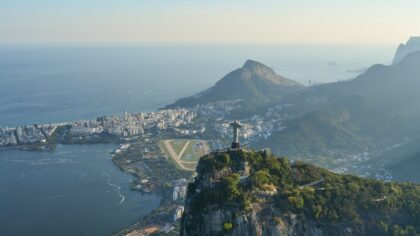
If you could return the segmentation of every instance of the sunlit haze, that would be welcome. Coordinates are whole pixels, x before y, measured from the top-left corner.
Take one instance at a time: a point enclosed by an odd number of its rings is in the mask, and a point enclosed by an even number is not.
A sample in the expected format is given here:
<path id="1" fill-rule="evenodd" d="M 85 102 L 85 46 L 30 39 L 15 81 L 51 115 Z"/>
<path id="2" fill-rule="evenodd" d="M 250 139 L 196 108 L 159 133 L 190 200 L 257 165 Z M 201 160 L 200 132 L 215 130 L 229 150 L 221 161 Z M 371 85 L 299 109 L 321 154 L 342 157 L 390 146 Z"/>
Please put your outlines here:
<path id="1" fill-rule="evenodd" d="M 377 0 L 365 1 L 360 0 L 342 1 L 317 0 L 311 1 L 246 1 L 242 0 L 226 1 L 186 1 L 161 1 L 127 0 L 118 1 L 104 0 L 77 0 L 73 1 L 57 0 L 15 0 L 0 2 L 0 43 L 39 43 L 58 42 L 141 43 L 164 44 L 360 44 L 397 44 L 404 41 L 411 35 L 416 35 L 420 24 L 418 13 L 420 9 L 420 2 L 413 0 L 400 1 L 390 0 L 381 1 Z"/>
<path id="2" fill-rule="evenodd" d="M 140 0 L 0 0 L 0 236 L 59 235 L 107 235 L 126 236 L 155 235 L 188 236 L 237 235 L 260 236 L 266 235 L 345 236 L 420 236 L 420 0 Z"/>

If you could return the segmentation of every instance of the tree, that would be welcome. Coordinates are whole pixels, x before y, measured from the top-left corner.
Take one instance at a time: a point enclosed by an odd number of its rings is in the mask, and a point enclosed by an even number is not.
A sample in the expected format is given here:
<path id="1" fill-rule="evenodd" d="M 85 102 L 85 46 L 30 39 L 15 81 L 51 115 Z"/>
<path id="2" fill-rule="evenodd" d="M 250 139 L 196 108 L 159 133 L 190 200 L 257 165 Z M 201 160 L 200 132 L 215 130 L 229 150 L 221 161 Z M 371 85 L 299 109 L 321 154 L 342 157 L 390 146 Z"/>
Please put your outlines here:
<path id="1" fill-rule="evenodd" d="M 240 180 L 240 176 L 237 174 L 233 174 L 226 176 L 222 181 L 222 188 L 224 193 L 227 198 L 227 200 L 231 201 L 238 197 L 241 193 L 239 189 L 238 190 L 238 185 Z"/>
<path id="2" fill-rule="evenodd" d="M 223 225 L 223 229 L 226 231 L 231 231 L 233 228 L 233 226 L 231 222 L 225 222 Z"/>
<path id="3" fill-rule="evenodd" d="M 271 177 L 269 173 L 268 174 L 268 170 L 264 169 L 263 170 L 259 170 L 252 175 L 251 178 L 252 185 L 255 187 L 259 187 L 265 184 L 266 184 L 270 183 Z"/>

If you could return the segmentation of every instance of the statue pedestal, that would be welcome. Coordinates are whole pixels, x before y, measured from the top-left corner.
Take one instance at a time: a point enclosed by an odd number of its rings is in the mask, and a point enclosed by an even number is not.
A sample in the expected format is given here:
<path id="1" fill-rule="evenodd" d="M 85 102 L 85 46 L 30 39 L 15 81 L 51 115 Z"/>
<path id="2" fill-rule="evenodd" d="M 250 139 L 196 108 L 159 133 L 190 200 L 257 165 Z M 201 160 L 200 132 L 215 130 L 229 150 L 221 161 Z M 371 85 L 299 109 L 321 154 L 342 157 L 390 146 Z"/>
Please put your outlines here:
<path id="1" fill-rule="evenodd" d="M 240 147 L 240 146 L 239 142 L 232 142 L 231 148 L 234 149 L 239 149 Z"/>

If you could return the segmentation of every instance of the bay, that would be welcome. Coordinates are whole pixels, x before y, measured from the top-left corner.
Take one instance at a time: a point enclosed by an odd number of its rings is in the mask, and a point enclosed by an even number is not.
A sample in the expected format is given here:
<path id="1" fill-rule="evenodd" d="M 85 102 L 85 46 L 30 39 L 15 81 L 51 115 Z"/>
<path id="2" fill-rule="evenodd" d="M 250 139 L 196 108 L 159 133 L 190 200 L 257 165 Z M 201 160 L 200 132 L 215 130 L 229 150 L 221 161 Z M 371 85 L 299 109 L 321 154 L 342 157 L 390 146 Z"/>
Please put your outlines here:
<path id="1" fill-rule="evenodd" d="M 140 194 L 129 189 L 131 176 L 120 171 L 110 158 L 109 152 L 113 149 L 114 145 L 59 145 L 54 152 L 35 152 L 15 150 L 0 150 L 0 235 L 109 235 L 135 223 L 139 219 L 149 213 L 159 205 L 161 197 L 153 194 Z"/>

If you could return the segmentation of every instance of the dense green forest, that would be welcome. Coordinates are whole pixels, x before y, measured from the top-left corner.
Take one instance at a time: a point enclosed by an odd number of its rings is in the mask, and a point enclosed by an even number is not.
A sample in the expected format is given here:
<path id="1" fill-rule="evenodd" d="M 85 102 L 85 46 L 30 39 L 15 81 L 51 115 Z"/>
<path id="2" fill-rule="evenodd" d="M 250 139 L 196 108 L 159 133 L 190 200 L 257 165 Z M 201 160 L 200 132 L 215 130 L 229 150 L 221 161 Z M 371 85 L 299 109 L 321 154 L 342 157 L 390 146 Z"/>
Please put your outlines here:
<path id="1" fill-rule="evenodd" d="M 317 226 L 327 235 L 334 235 L 335 228 L 352 227 L 352 235 L 358 232 L 370 235 L 420 235 L 420 186 L 409 183 L 390 183 L 348 175 L 339 175 L 318 167 L 300 162 L 291 163 L 287 158 L 277 158 L 268 153 L 248 150 L 231 150 L 224 152 L 210 154 L 201 158 L 197 168 L 197 174 L 196 181 L 188 186 L 188 198 L 191 208 L 191 212 L 198 214 L 208 206 L 233 209 L 237 212 L 251 211 L 252 204 L 262 200 L 259 192 L 272 192 L 270 199 L 278 210 L 285 212 L 291 212 L 308 221 L 316 222 Z M 202 184 L 211 176 L 212 181 L 211 185 Z M 232 228 L 236 226 L 226 221 L 226 228 Z"/>

